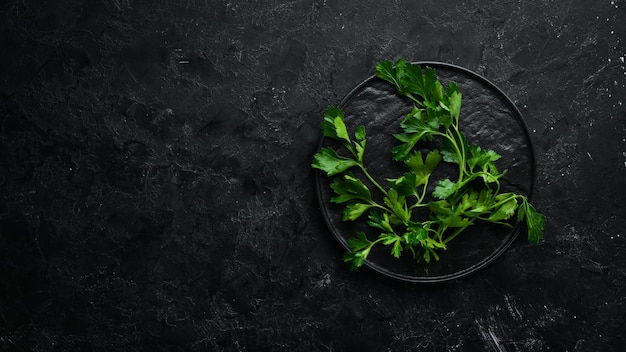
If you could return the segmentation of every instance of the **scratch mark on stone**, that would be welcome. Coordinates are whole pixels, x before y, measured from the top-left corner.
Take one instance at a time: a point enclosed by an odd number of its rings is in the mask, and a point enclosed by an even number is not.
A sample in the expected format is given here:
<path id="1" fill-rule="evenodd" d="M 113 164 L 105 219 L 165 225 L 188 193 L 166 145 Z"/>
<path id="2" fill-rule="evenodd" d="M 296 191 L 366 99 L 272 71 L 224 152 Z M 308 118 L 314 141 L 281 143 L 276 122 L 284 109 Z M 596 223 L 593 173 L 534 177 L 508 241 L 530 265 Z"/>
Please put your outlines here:
<path id="1" fill-rule="evenodd" d="M 592 159 L 593 161 L 593 158 L 591 154 L 589 153 L 591 152 L 587 152 L 587 154 L 591 161 Z"/>
<path id="2" fill-rule="evenodd" d="M 486 329 L 482 326 L 478 320 L 475 320 L 482 338 L 484 342 L 492 347 L 492 350 L 500 352 L 506 352 L 505 348 L 500 341 L 500 340 L 495 334 L 491 326 Z"/>
<path id="3" fill-rule="evenodd" d="M 504 297 L 507 308 L 512 317 L 518 320 L 522 318 L 522 315 L 519 309 L 512 303 L 510 298 L 509 296 L 505 294 Z"/>
<path id="4" fill-rule="evenodd" d="M 501 345 L 499 340 L 495 335 L 492 329 L 490 327 L 489 332 L 489 334 L 492 339 L 494 342 L 499 352 L 501 352 L 505 351 L 504 347 Z"/>

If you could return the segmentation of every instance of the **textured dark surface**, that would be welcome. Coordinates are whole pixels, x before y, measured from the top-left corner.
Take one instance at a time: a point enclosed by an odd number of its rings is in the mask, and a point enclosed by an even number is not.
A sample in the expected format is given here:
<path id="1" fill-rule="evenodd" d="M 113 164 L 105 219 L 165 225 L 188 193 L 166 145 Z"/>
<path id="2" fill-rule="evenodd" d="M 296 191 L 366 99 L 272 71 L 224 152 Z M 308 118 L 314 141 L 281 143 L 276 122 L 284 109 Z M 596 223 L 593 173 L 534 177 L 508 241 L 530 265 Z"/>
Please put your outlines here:
<path id="1" fill-rule="evenodd" d="M 626 178 L 625 66 L 626 4 L 622 1 L 288 1 L 22 1 L 4 1 L 0 7 L 0 351 L 142 350 L 157 351 L 346 351 L 615 351 L 624 347 L 623 323 L 626 319 L 626 219 L 624 210 Z M 349 274 L 341 260 L 342 251 L 324 224 L 316 200 L 313 173 L 309 166 L 319 140 L 322 112 L 372 73 L 376 60 L 400 58 L 451 62 L 482 74 L 504 90 L 519 107 L 528 125 L 536 151 L 538 175 L 534 205 L 548 217 L 544 241 L 536 247 L 519 238 L 497 262 L 469 278 L 438 286 L 409 285 L 385 279 L 369 270 Z"/>

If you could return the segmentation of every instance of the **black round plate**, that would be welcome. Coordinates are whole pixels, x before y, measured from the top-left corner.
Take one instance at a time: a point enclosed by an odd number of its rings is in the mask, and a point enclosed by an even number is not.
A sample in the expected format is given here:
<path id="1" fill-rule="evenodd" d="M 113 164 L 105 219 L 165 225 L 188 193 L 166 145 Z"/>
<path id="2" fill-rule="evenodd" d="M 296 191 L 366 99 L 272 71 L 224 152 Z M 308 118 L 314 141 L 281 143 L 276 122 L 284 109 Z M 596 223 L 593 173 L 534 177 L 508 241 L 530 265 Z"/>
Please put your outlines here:
<path id="1" fill-rule="evenodd" d="M 503 157 L 495 163 L 499 169 L 509 171 L 501 180 L 502 192 L 513 192 L 525 195 L 530 198 L 535 180 L 535 165 L 530 136 L 520 112 L 511 100 L 497 87 L 479 74 L 455 65 L 437 62 L 414 62 L 422 66 L 433 68 L 445 88 L 451 80 L 457 83 L 463 98 L 459 125 L 469 142 L 495 151 Z M 522 226 L 517 222 L 512 222 L 512 227 L 477 222 L 449 243 L 446 251 L 439 251 L 440 260 L 427 263 L 419 263 L 406 251 L 398 260 L 390 254 L 390 247 L 374 246 L 364 265 L 388 277 L 410 282 L 423 283 L 443 282 L 460 278 L 480 270 L 504 253 L 517 236 Z M 364 161 L 368 170 L 379 183 L 386 186 L 385 178 L 398 177 L 404 172 L 402 166 L 391 159 L 391 150 L 398 142 L 392 135 L 401 132 L 400 123 L 413 107 L 409 100 L 396 94 L 395 88 L 373 75 L 353 89 L 342 101 L 339 106 L 343 109 L 348 130 L 352 135 L 358 126 L 366 126 L 367 142 Z M 366 225 L 367 215 L 354 222 L 342 222 L 343 205 L 332 204 L 329 199 L 334 196 L 330 186 L 332 179 L 318 172 L 316 180 L 319 202 L 326 222 L 333 235 L 344 248 L 348 250 L 347 240 L 358 231 L 364 231 L 370 239 L 375 239 L 379 234 Z M 455 167 L 442 162 L 431 178 L 431 186 L 447 175 L 454 177 Z M 320 148 L 326 146 L 334 147 L 340 154 L 346 154 L 334 140 L 322 138 Z M 436 145 L 424 145 L 425 149 L 436 149 Z"/>

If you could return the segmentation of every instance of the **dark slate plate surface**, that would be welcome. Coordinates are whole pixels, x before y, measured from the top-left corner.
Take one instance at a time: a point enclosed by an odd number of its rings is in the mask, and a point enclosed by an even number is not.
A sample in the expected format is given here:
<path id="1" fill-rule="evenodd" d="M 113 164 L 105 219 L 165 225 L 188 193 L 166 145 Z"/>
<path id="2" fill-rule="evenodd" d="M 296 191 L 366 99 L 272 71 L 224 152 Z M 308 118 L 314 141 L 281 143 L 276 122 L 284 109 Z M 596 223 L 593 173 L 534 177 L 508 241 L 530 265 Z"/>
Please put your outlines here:
<path id="1" fill-rule="evenodd" d="M 452 81 L 457 83 L 463 96 L 460 126 L 469 143 L 497 151 L 502 157 L 496 164 L 500 170 L 509 170 L 501 180 L 503 192 L 513 192 L 530 196 L 535 176 L 533 150 L 526 126 L 520 112 L 511 101 L 500 89 L 480 75 L 458 66 L 435 62 L 418 62 L 424 68 L 428 66 L 434 68 L 444 87 Z M 367 266 L 384 275 L 409 282 L 438 282 L 456 279 L 472 273 L 484 267 L 503 254 L 524 227 L 516 222 L 512 228 L 479 222 L 465 230 L 462 234 L 449 243 L 446 251 L 440 251 L 441 260 L 428 263 L 417 263 L 408 252 L 396 259 L 389 254 L 389 247 L 375 245 L 366 262 Z M 397 177 L 404 172 L 401 164 L 391 160 L 391 150 L 398 142 L 392 135 L 400 132 L 400 123 L 413 106 L 408 99 L 398 96 L 392 86 L 384 81 L 372 76 L 360 84 L 344 98 L 339 106 L 344 110 L 347 126 L 352 135 L 357 126 L 366 126 L 367 142 L 365 157 L 368 170 L 380 184 L 385 185 L 385 179 Z M 329 185 L 333 180 L 320 173 L 317 178 L 320 205 L 326 221 L 332 233 L 344 249 L 348 250 L 347 240 L 358 231 L 364 231 L 371 240 L 379 234 L 366 225 L 366 215 L 354 222 L 342 222 L 343 205 L 330 204 L 330 198 L 334 195 Z M 442 162 L 431 178 L 430 185 L 431 190 L 438 180 L 448 177 L 453 179 L 457 167 Z M 321 146 L 331 146 L 341 153 L 342 147 L 328 138 L 321 140 Z M 437 147 L 435 140 L 429 145 L 425 144 L 419 145 L 425 151 Z"/>

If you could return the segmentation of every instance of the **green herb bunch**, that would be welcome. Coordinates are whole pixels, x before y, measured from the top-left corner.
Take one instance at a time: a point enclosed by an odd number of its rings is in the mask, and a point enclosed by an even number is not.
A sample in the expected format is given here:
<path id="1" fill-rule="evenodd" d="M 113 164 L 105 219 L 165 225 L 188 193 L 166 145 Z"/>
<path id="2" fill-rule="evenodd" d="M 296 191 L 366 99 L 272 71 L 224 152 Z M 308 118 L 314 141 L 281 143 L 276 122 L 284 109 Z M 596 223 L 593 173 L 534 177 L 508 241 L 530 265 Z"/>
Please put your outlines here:
<path id="1" fill-rule="evenodd" d="M 325 111 L 322 131 L 324 136 L 339 141 L 349 156 L 341 155 L 333 148 L 323 147 L 315 156 L 311 166 L 334 178 L 330 186 L 334 192 L 331 202 L 345 205 L 342 217 L 344 221 L 354 221 L 367 214 L 367 224 L 380 233 L 376 239 L 370 239 L 361 231 L 347 241 L 350 249 L 343 257 L 352 271 L 361 267 L 375 244 L 389 246 L 392 256 L 399 258 L 403 251 L 409 251 L 414 258 L 427 263 L 434 259 L 439 260 L 438 251 L 445 250 L 449 242 L 470 226 L 478 222 L 486 222 L 512 226 L 510 219 L 516 215 L 517 219 L 526 223 L 528 241 L 536 245 L 542 237 L 545 217 L 537 212 L 524 195 L 501 191 L 500 179 L 507 171 L 499 171 L 495 163 L 501 156 L 494 151 L 469 143 L 458 127 L 462 96 L 456 83 L 452 82 L 444 89 L 434 70 L 427 66 L 423 71 L 420 66 L 400 59 L 394 65 L 388 60 L 376 64 L 376 76 L 392 84 L 400 95 L 412 100 L 413 108 L 401 123 L 402 133 L 393 135 L 400 143 L 391 150 L 392 159 L 404 165 L 406 171 L 401 177 L 385 179 L 389 186 L 385 189 L 368 171 L 364 163 L 367 137 L 364 126 L 359 126 L 351 138 L 344 120 L 344 112 L 336 107 L 330 107 Z M 454 181 L 448 178 L 437 181 L 430 196 L 427 191 L 433 173 L 441 161 L 458 165 L 458 175 Z M 415 146 L 438 139 L 441 147 L 424 154 Z M 375 201 L 370 186 L 381 192 L 382 203 Z M 420 213 L 423 218 L 424 210 L 428 215 L 423 219 L 416 219 Z M 359 178 L 351 171 L 358 171 Z"/>

